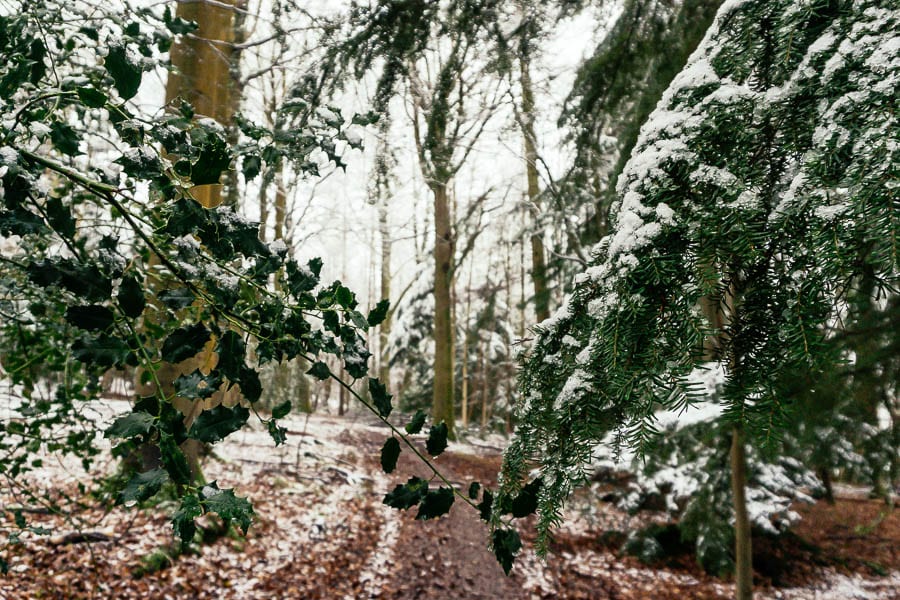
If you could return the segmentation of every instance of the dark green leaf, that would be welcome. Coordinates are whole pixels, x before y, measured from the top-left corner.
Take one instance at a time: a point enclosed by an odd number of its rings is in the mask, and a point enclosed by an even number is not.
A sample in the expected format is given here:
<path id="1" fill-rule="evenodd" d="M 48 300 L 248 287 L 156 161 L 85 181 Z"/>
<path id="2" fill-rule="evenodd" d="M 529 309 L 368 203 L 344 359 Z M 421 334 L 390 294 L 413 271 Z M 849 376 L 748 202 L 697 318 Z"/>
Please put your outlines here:
<path id="1" fill-rule="evenodd" d="M 369 378 L 368 383 L 368 388 L 374 405 L 381 417 L 385 417 L 389 416 L 393 408 L 391 403 L 392 395 L 387 393 L 385 385 L 378 379 Z"/>
<path id="2" fill-rule="evenodd" d="M 411 477 L 406 484 L 398 485 L 384 497 L 383 503 L 388 506 L 403 510 L 407 509 L 418 504 L 424 497 L 428 489 L 428 482 L 418 477 Z"/>
<path id="3" fill-rule="evenodd" d="M 390 305 L 389 300 L 383 298 L 369 313 L 367 318 L 368 326 L 373 327 L 380 325 L 386 318 Z"/>
<path id="4" fill-rule="evenodd" d="M 134 412 L 117 419 L 105 432 L 104 437 L 109 438 L 131 438 L 138 435 L 147 434 L 155 424 L 155 417 L 145 412 Z"/>
<path id="5" fill-rule="evenodd" d="M 385 473 L 390 473 L 394 471 L 401 451 L 401 447 L 399 441 L 394 437 L 390 437 L 385 442 L 381 450 L 381 462 L 382 468 Z"/>
<path id="6" fill-rule="evenodd" d="M 190 306 L 194 300 L 194 296 L 188 288 L 166 289 L 157 296 L 165 305 L 174 310 L 179 310 Z"/>
<path id="7" fill-rule="evenodd" d="M 249 417 L 249 410 L 239 405 L 230 408 L 220 405 L 203 412 L 198 416 L 190 430 L 189 436 L 200 441 L 212 443 L 223 439 L 228 435 L 240 429 L 246 422 Z"/>
<path id="8" fill-rule="evenodd" d="M 307 374 L 311 375 L 317 379 L 322 380 L 328 379 L 330 375 L 330 371 L 328 367 L 325 363 L 318 361 L 317 360 L 307 372 Z"/>
<path id="9" fill-rule="evenodd" d="M 75 326 L 90 331 L 107 330 L 114 322 L 114 313 L 108 308 L 101 305 L 89 305 L 87 306 L 71 306 L 67 308 L 65 315 L 66 321 Z"/>
<path id="10" fill-rule="evenodd" d="M 497 529 L 493 532 L 492 539 L 492 545 L 495 556 L 502 567 L 506 575 L 509 575 L 514 562 L 515 558 L 522 546 L 519 535 L 515 529 Z"/>
<path id="11" fill-rule="evenodd" d="M 251 523 L 254 512 L 248 500 L 234 495 L 233 489 L 219 489 L 215 481 L 203 487 L 200 494 L 202 504 L 206 511 L 218 514 L 222 519 L 230 521 L 234 520 L 239 524 L 245 535 Z"/>
<path id="12" fill-rule="evenodd" d="M 335 300 L 341 306 L 346 309 L 353 309 L 356 305 L 355 294 L 347 288 L 341 285 L 338 285 L 335 291 Z"/>
<path id="13" fill-rule="evenodd" d="M 455 497 L 453 489 L 448 487 L 441 487 L 436 490 L 429 490 L 423 499 L 416 517 L 419 520 L 426 520 L 439 517 L 448 513 L 454 501 Z"/>
<path id="14" fill-rule="evenodd" d="M 189 21 L 177 16 L 173 17 L 169 7 L 167 6 L 164 11 L 163 16 L 163 21 L 170 32 L 177 35 L 190 33 L 198 29 L 198 24 L 193 21 Z"/>
<path id="15" fill-rule="evenodd" d="M 165 482 L 169 480 L 169 475 L 164 469 L 160 468 L 143 473 L 141 473 L 133 477 L 119 495 L 119 502 L 142 502 L 148 499 L 157 493 Z"/>
<path id="16" fill-rule="evenodd" d="M 511 504 L 511 512 L 514 518 L 522 518 L 536 512 L 538 500 L 538 493 L 542 484 L 541 478 L 536 478 L 535 480 L 526 485 L 514 499 Z"/>
<path id="17" fill-rule="evenodd" d="M 182 546 L 186 546 L 193 538 L 196 532 L 195 519 L 202 514 L 202 510 L 199 498 L 192 494 L 182 497 L 180 509 L 175 512 L 172 518 L 172 522 L 175 535 L 181 539 Z"/>
<path id="18" fill-rule="evenodd" d="M 50 128 L 50 138 L 55 148 L 65 155 L 73 156 L 79 154 L 79 137 L 75 130 L 67 124 L 59 122 L 52 122 Z"/>
<path id="19" fill-rule="evenodd" d="M 478 499 L 477 498 L 481 488 L 480 482 L 475 481 L 470 484 L 468 492 L 468 497 L 472 500 Z"/>
<path id="20" fill-rule="evenodd" d="M 285 400 L 285 401 L 275 406 L 272 410 L 272 419 L 279 419 L 283 418 L 288 415 L 292 407 L 291 400 Z"/>
<path id="21" fill-rule="evenodd" d="M 203 375 L 198 369 L 187 375 L 182 375 L 177 378 L 174 383 L 175 391 L 178 396 L 190 399 L 207 398 L 213 395 L 221 385 L 221 378 L 215 370 L 208 375 Z"/>
<path id="22" fill-rule="evenodd" d="M 107 101 L 107 96 L 94 88 L 90 87 L 78 87 L 77 92 L 79 98 L 84 105 L 90 108 L 99 108 L 104 106 Z"/>
<path id="23" fill-rule="evenodd" d="M 278 425 L 276 420 L 273 419 L 268 421 L 267 426 L 268 431 L 277 446 L 283 444 L 286 440 L 287 428 Z"/>
<path id="24" fill-rule="evenodd" d="M 170 334 L 163 344 L 162 349 L 162 359 L 171 363 L 176 363 L 193 356 L 202 350 L 204 346 L 210 339 L 210 333 L 203 324 L 198 323 L 187 327 L 183 327 L 176 330 Z"/>
<path id="25" fill-rule="evenodd" d="M 160 436 L 159 445 L 161 460 L 163 466 L 171 478 L 176 484 L 183 485 L 190 484 L 193 478 L 190 467 L 184 454 L 171 435 L 165 434 Z"/>
<path id="26" fill-rule="evenodd" d="M 71 239 L 74 237 L 76 230 L 76 223 L 70 211 L 62 202 L 61 198 L 49 197 L 46 202 L 45 207 L 48 222 L 55 231 L 64 237 Z"/>
<path id="27" fill-rule="evenodd" d="M 97 337 L 85 335 L 75 341 L 72 346 L 72 356 L 81 362 L 101 367 L 119 367 L 128 364 L 131 355 L 131 351 L 127 343 L 123 340 L 101 332 Z"/>
<path id="28" fill-rule="evenodd" d="M 436 457 L 440 455 L 447 448 L 448 428 L 446 423 L 442 422 L 430 428 L 429 436 L 426 442 L 426 448 L 429 454 Z"/>
<path id="29" fill-rule="evenodd" d="M 262 392 L 262 387 L 258 372 L 248 367 L 244 367 L 241 371 L 240 379 L 238 380 L 242 394 L 247 401 L 253 403 L 260 399 Z"/>
<path id="30" fill-rule="evenodd" d="M 113 77 L 114 84 L 120 95 L 124 100 L 128 100 L 136 94 L 141 82 L 142 73 L 140 67 L 135 65 L 128 59 L 126 49 L 120 45 L 112 45 L 109 49 L 108 54 L 105 60 L 105 66 L 108 72 Z"/>
<path id="31" fill-rule="evenodd" d="M 211 133 L 201 146 L 199 156 L 191 167 L 190 174 L 191 181 L 196 185 L 217 184 L 220 180 L 221 174 L 228 169 L 231 161 L 231 155 L 225 141 L 217 133 Z"/>
<path id="32" fill-rule="evenodd" d="M 485 489 L 482 498 L 482 502 L 477 507 L 479 511 L 480 518 L 486 522 L 490 522 L 492 516 L 493 496 L 492 492 L 488 489 Z"/>
<path id="33" fill-rule="evenodd" d="M 219 357 L 217 368 L 228 378 L 232 381 L 237 381 L 241 378 L 241 374 L 245 368 L 244 362 L 246 353 L 246 345 L 240 335 L 236 332 L 232 330 L 228 330 L 222 336 L 219 341 L 217 351 Z"/>
<path id="34" fill-rule="evenodd" d="M 248 155 L 243 157 L 242 164 L 242 171 L 246 180 L 249 181 L 257 177 L 261 170 L 261 158 L 257 155 Z"/>
<path id="35" fill-rule="evenodd" d="M 410 434 L 418 434 L 422 429 L 426 421 L 427 416 L 425 412 L 420 409 L 419 408 L 411 420 L 405 427 L 406 432 Z"/>
<path id="36" fill-rule="evenodd" d="M 0 210 L 0 235 L 8 236 L 15 235 L 23 236 L 44 231 L 46 227 L 42 218 L 31 212 L 20 207 L 17 207 L 13 210 Z"/>
<path id="37" fill-rule="evenodd" d="M 143 288 L 136 278 L 131 276 L 128 276 L 123 278 L 120 284 L 117 299 L 119 306 L 124 314 L 131 318 L 137 318 L 142 314 L 146 304 Z"/>

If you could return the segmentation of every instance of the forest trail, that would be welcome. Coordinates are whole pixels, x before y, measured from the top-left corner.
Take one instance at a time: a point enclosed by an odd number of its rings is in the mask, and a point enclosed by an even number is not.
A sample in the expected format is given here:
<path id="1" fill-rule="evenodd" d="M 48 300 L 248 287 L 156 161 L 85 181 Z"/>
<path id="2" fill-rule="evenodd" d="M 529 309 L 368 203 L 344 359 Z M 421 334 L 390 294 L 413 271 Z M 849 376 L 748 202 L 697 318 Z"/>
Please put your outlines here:
<path id="1" fill-rule="evenodd" d="M 575 497 L 570 521 L 560 530 L 547 561 L 538 559 L 530 548 L 523 551 L 510 577 L 505 577 L 487 546 L 487 528 L 473 509 L 457 498 L 449 515 L 433 521 L 415 521 L 415 509 L 399 513 L 380 504 L 385 493 L 413 475 L 428 476 L 427 470 L 406 450 L 392 475 L 381 474 L 378 455 L 388 431 L 364 419 L 290 416 L 288 443 L 276 449 L 264 431 L 246 429 L 219 446 L 206 463 L 205 474 L 253 501 L 257 517 L 246 538 L 228 535 L 169 562 L 157 551 L 172 543 L 168 514 L 177 507 L 166 499 L 146 510 L 111 508 L 77 488 L 86 475 L 77 464 L 48 460 L 31 479 L 69 510 L 68 518 L 43 514 L 39 509 L 24 513 L 29 526 L 51 528 L 52 534 L 22 533 L 22 542 L 8 550 L 9 574 L 0 577 L 0 600 L 41 598 L 82 599 L 376 599 L 419 600 L 472 599 L 522 600 L 559 598 L 593 600 L 684 599 L 730 598 L 732 585 L 702 573 L 689 555 L 674 558 L 668 564 L 648 566 L 619 553 L 617 540 L 600 535 L 605 528 L 624 531 L 647 522 L 647 516 L 631 517 L 584 494 Z M 835 507 L 820 504 L 806 509 L 810 517 L 801 522 L 797 535 L 821 547 L 816 553 L 805 543 L 784 541 L 766 551 L 780 569 L 760 576 L 760 598 L 836 600 L 896 598 L 900 583 L 900 514 L 883 512 L 877 502 L 848 498 Z M 493 486 L 500 461 L 499 449 L 464 443 L 454 444 L 434 462 L 462 490 L 473 480 Z M 6 506 L 24 504 L 18 491 L 2 488 L 0 500 Z M 165 568 L 137 577 L 152 557 Z M 534 535 L 528 520 L 520 530 L 527 545 Z M 100 461 L 92 472 L 111 472 L 113 461 Z M 81 530 L 97 540 L 88 544 L 70 535 Z"/>

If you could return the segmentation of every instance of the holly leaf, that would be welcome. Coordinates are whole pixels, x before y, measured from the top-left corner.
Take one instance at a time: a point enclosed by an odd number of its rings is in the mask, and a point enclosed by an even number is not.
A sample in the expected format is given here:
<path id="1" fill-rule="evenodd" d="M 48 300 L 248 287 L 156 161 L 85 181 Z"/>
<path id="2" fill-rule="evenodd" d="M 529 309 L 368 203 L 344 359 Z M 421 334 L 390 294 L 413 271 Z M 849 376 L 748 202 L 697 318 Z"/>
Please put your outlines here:
<path id="1" fill-rule="evenodd" d="M 538 493 L 542 484 L 541 478 L 537 478 L 526 485 L 512 501 L 511 506 L 511 512 L 514 518 L 522 518 L 527 516 L 536 512 L 538 503 Z"/>
<path id="2" fill-rule="evenodd" d="M 199 156 L 190 169 L 190 179 L 194 185 L 218 184 L 222 173 L 230 167 L 231 157 L 225 141 L 218 135 L 212 132 L 201 145 Z"/>
<path id="3" fill-rule="evenodd" d="M 336 302 L 345 309 L 353 309 L 357 304 L 354 293 L 343 285 L 337 285 L 334 295 Z"/>
<path id="4" fill-rule="evenodd" d="M 76 91 L 80 100 L 86 107 L 93 108 L 99 108 L 104 106 L 107 101 L 107 96 L 103 93 L 92 87 L 78 87 Z"/>
<path id="5" fill-rule="evenodd" d="M 140 68 L 132 63 L 127 56 L 126 50 L 122 45 L 115 44 L 110 47 L 104 62 L 107 72 L 112 76 L 114 84 L 120 95 L 125 100 L 129 100 L 136 94 L 141 82 L 142 73 Z"/>
<path id="6" fill-rule="evenodd" d="M 489 489 L 485 489 L 482 498 L 482 502 L 477 505 L 479 512 L 480 518 L 486 522 L 490 522 L 492 514 L 493 499 L 493 494 Z"/>
<path id="7" fill-rule="evenodd" d="M 50 126 L 50 139 L 55 148 L 65 155 L 74 156 L 79 153 L 79 138 L 77 133 L 69 124 L 58 122 L 53 122 Z"/>
<path id="8" fill-rule="evenodd" d="M 380 325 L 386 318 L 390 305 L 389 299 L 383 299 L 368 313 L 367 320 L 369 327 L 374 327 Z"/>
<path id="9" fill-rule="evenodd" d="M 426 520 L 439 517 L 448 513 L 453 503 L 455 498 L 453 489 L 448 487 L 441 487 L 436 490 L 429 491 L 425 494 L 416 517 L 417 520 Z"/>
<path id="10" fill-rule="evenodd" d="M 440 455 L 447 448 L 448 428 L 446 423 L 442 422 L 430 428 L 429 436 L 426 442 L 426 448 L 429 454 L 435 457 Z"/>
<path id="11" fill-rule="evenodd" d="M 101 367 L 121 366 L 127 364 L 131 354 L 128 344 L 120 338 L 114 337 L 102 332 L 97 337 L 85 335 L 75 340 L 72 346 L 72 356 L 81 362 Z"/>
<path id="12" fill-rule="evenodd" d="M 373 403 L 381 417 L 385 417 L 389 416 L 393 408 L 391 403 L 392 395 L 387 393 L 385 385 L 378 379 L 369 378 L 368 383 L 369 390 Z"/>
<path id="13" fill-rule="evenodd" d="M 285 400 L 284 402 L 276 406 L 272 410 L 272 419 L 279 419 L 283 418 L 289 414 L 292 407 L 292 404 L 290 400 Z"/>
<path id="14" fill-rule="evenodd" d="M 90 305 L 86 306 L 72 306 L 68 307 L 65 314 L 65 318 L 67 322 L 75 326 L 88 331 L 100 331 L 108 329 L 114 323 L 114 313 L 108 308 L 101 305 Z"/>
<path id="15" fill-rule="evenodd" d="M 242 164 L 242 171 L 244 176 L 247 181 L 254 179 L 258 176 L 261 171 L 261 157 L 257 155 L 248 155 L 243 157 Z"/>
<path id="16" fill-rule="evenodd" d="M 185 455 L 171 435 L 165 434 L 160 436 L 159 444 L 161 463 L 170 477 L 176 484 L 185 485 L 191 483 L 193 476 Z"/>
<path id="17" fill-rule="evenodd" d="M 287 429 L 285 427 L 279 426 L 276 420 L 272 419 L 267 422 L 267 429 L 276 446 L 283 444 L 286 440 Z"/>
<path id="18" fill-rule="evenodd" d="M 135 437 L 135 436 L 149 433 L 155 422 L 155 417 L 149 413 L 143 412 L 134 412 L 118 418 L 104 433 L 104 438 L 121 438 L 126 439 Z"/>
<path id="19" fill-rule="evenodd" d="M 404 510 L 416 505 L 422 500 L 428 489 L 428 482 L 418 477 L 412 477 L 404 484 L 397 485 L 392 491 L 385 495 L 383 502 L 386 505 L 397 509 Z"/>
<path id="20" fill-rule="evenodd" d="M 174 382 L 175 391 L 178 396 L 190 399 L 207 398 L 213 395 L 221 385 L 221 378 L 215 370 L 205 377 L 198 369 L 187 375 L 180 375 Z"/>
<path id="21" fill-rule="evenodd" d="M 120 284 L 117 299 L 119 306 L 124 314 L 131 318 L 137 318 L 142 314 L 146 304 L 143 288 L 136 278 L 129 276 L 123 278 Z"/>
<path id="22" fill-rule="evenodd" d="M 394 437 L 390 437 L 385 442 L 381 450 L 381 462 L 382 468 L 385 473 L 390 473 L 394 471 L 401 451 L 401 447 L 399 441 Z"/>
<path id="23" fill-rule="evenodd" d="M 217 514 L 226 521 L 236 520 L 245 535 L 251 523 L 254 512 L 250 503 L 246 498 L 236 497 L 233 489 L 219 489 L 215 481 L 214 481 L 202 487 L 200 494 L 201 504 L 207 512 L 212 512 Z"/>
<path id="24" fill-rule="evenodd" d="M 190 429 L 189 436 L 200 441 L 212 443 L 223 439 L 243 426 L 249 418 L 249 410 L 243 406 L 237 405 L 231 408 L 220 405 L 203 412 L 199 415 Z"/>
<path id="25" fill-rule="evenodd" d="M 202 509 L 199 498 L 195 495 L 191 494 L 182 498 L 179 510 L 175 512 L 172 518 L 172 522 L 175 535 L 181 539 L 182 547 L 185 547 L 193 538 L 196 532 L 196 528 L 195 519 L 202 514 Z"/>
<path id="26" fill-rule="evenodd" d="M 328 367 L 325 363 L 317 360 L 307 372 L 307 374 L 311 375 L 317 379 L 322 380 L 328 379 L 330 375 L 330 371 Z"/>
<path id="27" fill-rule="evenodd" d="M 495 556 L 503 569 L 505 574 L 509 575 L 514 562 L 515 558 L 522 546 L 519 535 L 515 529 L 495 529 L 492 535 L 492 545 Z"/>
<path id="28" fill-rule="evenodd" d="M 481 487 L 480 482 L 474 481 L 469 485 L 468 496 L 471 500 L 476 500 L 480 491 Z"/>
<path id="29" fill-rule="evenodd" d="M 157 493 L 161 488 L 163 484 L 169 480 L 169 475 L 164 469 L 160 468 L 135 475 L 127 484 L 119 495 L 119 503 L 142 502 L 148 499 Z"/>
<path id="30" fill-rule="evenodd" d="M 219 357 L 218 368 L 226 377 L 235 382 L 241 378 L 241 374 L 245 367 L 244 361 L 246 353 L 246 345 L 239 334 L 232 330 L 228 330 L 223 334 L 219 340 L 217 351 Z"/>
<path id="31" fill-rule="evenodd" d="M 406 432 L 410 434 L 418 434 L 422 429 L 425 423 L 427 416 L 425 412 L 420 409 L 419 408 L 411 420 L 405 427 Z"/>
<path id="32" fill-rule="evenodd" d="M 190 290 L 186 288 L 166 289 L 159 293 L 158 297 L 166 306 L 174 310 L 179 310 L 190 306 L 194 301 L 194 297 Z"/>
<path id="33" fill-rule="evenodd" d="M 170 334 L 163 344 L 162 349 L 162 359 L 171 363 L 176 363 L 193 356 L 202 350 L 207 341 L 210 339 L 210 333 L 204 325 L 199 323 L 194 325 L 177 329 Z"/>

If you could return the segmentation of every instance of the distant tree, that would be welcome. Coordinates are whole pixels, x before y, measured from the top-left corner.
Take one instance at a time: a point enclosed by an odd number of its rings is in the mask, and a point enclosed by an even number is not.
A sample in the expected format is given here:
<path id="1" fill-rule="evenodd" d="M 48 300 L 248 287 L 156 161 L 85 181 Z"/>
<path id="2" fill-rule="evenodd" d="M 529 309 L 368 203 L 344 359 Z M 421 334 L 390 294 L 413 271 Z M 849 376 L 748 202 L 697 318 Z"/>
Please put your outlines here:
<path id="1" fill-rule="evenodd" d="M 794 411 L 784 383 L 788 374 L 813 371 L 840 359 L 828 346 L 829 328 L 848 305 L 848 281 L 870 267 L 878 289 L 891 290 L 898 282 L 896 189 L 898 136 L 896 83 L 900 70 L 894 39 L 899 17 L 890 2 L 871 0 L 854 3 L 749 0 L 724 4 L 709 31 L 642 128 L 629 161 L 618 180 L 611 230 L 594 251 L 595 261 L 580 277 L 568 303 L 542 327 L 524 366 L 519 427 L 505 457 L 500 502 L 517 494 L 534 462 L 540 469 L 538 541 L 544 548 L 566 495 L 583 479 L 593 446 L 614 430 L 619 440 L 642 452 L 655 439 L 654 414 L 659 409 L 680 409 L 693 401 L 689 378 L 708 354 L 706 340 L 713 340 L 713 354 L 725 370 L 722 419 L 731 427 L 732 498 L 734 506 L 737 598 L 752 597 L 750 534 L 746 500 L 747 439 L 766 445 L 778 439 Z M 713 314 L 700 308 L 702 298 L 715 299 Z"/>

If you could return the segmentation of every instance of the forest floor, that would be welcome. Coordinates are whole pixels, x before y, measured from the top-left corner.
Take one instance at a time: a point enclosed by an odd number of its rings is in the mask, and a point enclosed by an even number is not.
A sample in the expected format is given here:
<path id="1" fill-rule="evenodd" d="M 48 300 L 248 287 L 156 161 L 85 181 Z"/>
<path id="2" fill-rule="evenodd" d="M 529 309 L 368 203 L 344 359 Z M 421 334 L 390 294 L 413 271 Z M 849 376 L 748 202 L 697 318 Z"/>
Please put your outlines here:
<path id="1" fill-rule="evenodd" d="M 385 492 L 412 475 L 426 476 L 426 470 L 405 451 L 393 475 L 381 474 L 377 456 L 387 431 L 360 418 L 317 416 L 288 418 L 289 442 L 276 449 L 265 432 L 248 428 L 219 445 L 203 466 L 206 477 L 251 499 L 257 515 L 247 537 L 228 534 L 170 561 L 163 552 L 173 541 L 168 518 L 175 504 L 165 501 L 143 509 L 112 508 L 78 486 L 87 476 L 75 463 L 48 460 L 31 478 L 31 484 L 56 496 L 69 511 L 67 517 L 49 515 L 4 483 L 0 490 L 2 507 L 24 506 L 28 525 L 50 530 L 49 534 L 22 533 L 20 543 L 2 550 L 10 572 L 0 576 L 0 600 L 43 598 L 154 599 L 360 599 L 636 599 L 731 598 L 733 585 L 702 573 L 689 553 L 669 560 L 666 564 L 646 565 L 617 551 L 622 538 L 602 534 L 610 530 L 625 532 L 646 524 L 654 515 L 627 515 L 585 493 L 575 499 L 546 561 L 524 549 L 509 577 L 505 577 L 487 547 L 486 528 L 472 508 L 457 500 L 448 516 L 430 522 L 414 521 L 414 511 L 403 513 L 380 505 Z M 777 541 L 754 540 L 759 598 L 835 600 L 900 598 L 900 514 L 854 490 L 842 489 L 836 505 L 797 506 L 804 517 L 791 536 Z M 466 489 L 471 481 L 494 485 L 502 449 L 475 440 L 453 445 L 435 462 L 452 482 Z M 112 459 L 97 464 L 94 474 L 113 471 Z M 526 541 L 533 539 L 533 527 L 526 521 L 520 533 Z M 4 512 L 3 531 L 13 528 L 10 513 Z M 151 564 L 165 568 L 146 573 Z"/>

